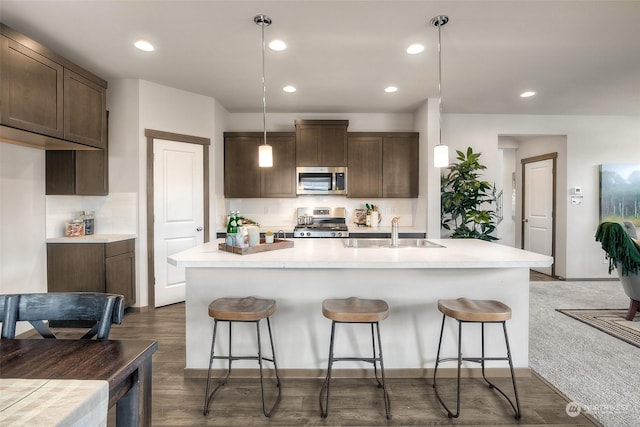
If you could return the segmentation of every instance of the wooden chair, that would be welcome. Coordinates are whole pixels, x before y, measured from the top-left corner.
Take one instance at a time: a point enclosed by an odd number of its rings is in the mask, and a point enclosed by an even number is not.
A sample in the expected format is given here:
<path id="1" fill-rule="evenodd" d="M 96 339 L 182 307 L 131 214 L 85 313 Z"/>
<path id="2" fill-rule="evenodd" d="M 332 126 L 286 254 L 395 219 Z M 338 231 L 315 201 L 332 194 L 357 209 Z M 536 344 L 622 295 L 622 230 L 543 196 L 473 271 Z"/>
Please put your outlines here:
<path id="1" fill-rule="evenodd" d="M 108 339 L 112 323 L 121 324 L 124 314 L 124 297 L 120 295 L 97 293 L 80 293 L 39 293 L 8 295 L 0 295 L 0 316 L 3 320 L 2 333 L 2 338 L 9 339 L 14 339 L 16 334 L 16 323 L 20 321 L 28 321 L 43 338 L 52 339 L 57 338 L 45 321 L 53 322 L 60 321 L 80 321 L 84 326 L 90 329 L 80 339 L 90 339 L 94 337 L 99 340 L 104 340 Z"/>

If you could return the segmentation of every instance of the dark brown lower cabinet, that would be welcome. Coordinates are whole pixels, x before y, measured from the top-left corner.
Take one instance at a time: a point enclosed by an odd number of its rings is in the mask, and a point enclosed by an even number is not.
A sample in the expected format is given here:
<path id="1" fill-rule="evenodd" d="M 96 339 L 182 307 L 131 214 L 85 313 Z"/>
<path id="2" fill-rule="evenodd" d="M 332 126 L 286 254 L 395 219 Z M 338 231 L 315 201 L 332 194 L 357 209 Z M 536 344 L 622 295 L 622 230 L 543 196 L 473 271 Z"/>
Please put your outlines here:
<path id="1" fill-rule="evenodd" d="M 103 292 L 123 295 L 125 299 L 125 306 L 129 307 L 135 303 L 135 239 L 130 239 L 109 243 L 47 243 L 47 258 L 48 292 Z"/>

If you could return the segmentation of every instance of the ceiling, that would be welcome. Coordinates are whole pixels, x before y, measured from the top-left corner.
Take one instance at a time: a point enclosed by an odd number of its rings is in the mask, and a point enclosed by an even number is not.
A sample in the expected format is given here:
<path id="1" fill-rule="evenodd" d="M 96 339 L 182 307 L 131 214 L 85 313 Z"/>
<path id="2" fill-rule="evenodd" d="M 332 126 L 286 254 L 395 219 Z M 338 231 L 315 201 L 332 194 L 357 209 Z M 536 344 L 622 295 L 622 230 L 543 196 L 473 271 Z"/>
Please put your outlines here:
<path id="1" fill-rule="evenodd" d="M 102 0 L 0 0 L 0 18 L 3 23 L 45 45 L 78 64 L 108 80 L 126 78 L 146 80 L 216 98 L 229 112 L 262 112 L 261 57 L 261 29 L 252 21 L 255 14 L 266 13 L 274 22 L 265 31 L 267 41 L 277 37 L 287 42 L 288 48 L 283 52 L 266 51 L 267 110 L 273 112 L 397 113 L 412 112 L 429 97 L 437 97 L 438 77 L 437 46 L 439 31 L 428 22 L 436 15 L 447 14 L 451 20 L 442 29 L 442 104 L 444 113 L 555 114 L 586 115 L 640 115 L 640 1 L 450 0 L 443 1 L 365 0 L 224 1 Z M 138 52 L 131 43 L 141 37 L 151 41 L 157 49 L 151 53 Z M 427 46 L 422 54 L 411 56 L 405 53 L 406 46 L 417 41 Z M 525 90 L 537 91 L 536 97 L 522 99 L 518 95 Z M 287 84 L 295 85 L 298 91 L 290 95 L 280 89 Z M 400 89 L 395 93 L 385 93 L 383 89 L 392 84 Z"/>

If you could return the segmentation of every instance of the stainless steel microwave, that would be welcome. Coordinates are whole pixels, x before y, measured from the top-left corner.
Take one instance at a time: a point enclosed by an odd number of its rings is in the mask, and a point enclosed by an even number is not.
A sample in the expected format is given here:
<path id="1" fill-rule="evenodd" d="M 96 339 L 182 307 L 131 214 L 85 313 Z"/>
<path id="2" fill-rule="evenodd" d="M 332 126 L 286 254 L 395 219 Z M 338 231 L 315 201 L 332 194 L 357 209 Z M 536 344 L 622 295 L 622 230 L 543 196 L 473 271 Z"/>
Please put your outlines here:
<path id="1" fill-rule="evenodd" d="M 347 195 L 347 167 L 296 167 L 297 187 L 297 195 Z"/>

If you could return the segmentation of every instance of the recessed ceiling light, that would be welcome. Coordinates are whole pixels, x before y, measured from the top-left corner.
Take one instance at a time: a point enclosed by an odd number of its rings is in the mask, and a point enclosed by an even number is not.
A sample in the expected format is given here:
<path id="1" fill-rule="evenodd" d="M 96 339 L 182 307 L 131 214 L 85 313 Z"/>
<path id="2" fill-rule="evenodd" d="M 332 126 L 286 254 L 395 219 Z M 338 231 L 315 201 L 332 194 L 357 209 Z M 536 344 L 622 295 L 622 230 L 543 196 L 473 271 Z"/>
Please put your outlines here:
<path id="1" fill-rule="evenodd" d="M 411 45 L 406 49 L 406 52 L 411 55 L 418 54 L 424 51 L 425 47 L 421 44 L 416 43 Z"/>
<path id="2" fill-rule="evenodd" d="M 535 96 L 536 92 L 534 91 L 527 91 L 520 94 L 521 99 L 522 98 L 526 98 Z"/>
<path id="3" fill-rule="evenodd" d="M 385 92 L 390 93 L 396 92 L 398 89 L 398 88 L 394 86 L 390 86 L 386 88 L 385 87 Z"/>
<path id="4" fill-rule="evenodd" d="M 283 86 L 283 91 L 290 93 L 296 92 L 297 89 L 294 86 L 288 85 L 284 87 Z"/>
<path id="5" fill-rule="evenodd" d="M 149 52 L 154 51 L 154 46 L 149 42 L 145 40 L 139 40 L 134 43 L 135 47 L 142 51 Z"/>
<path id="6" fill-rule="evenodd" d="M 269 48 L 275 51 L 281 51 L 285 50 L 287 46 L 285 42 L 281 40 L 274 40 L 269 43 Z"/>

